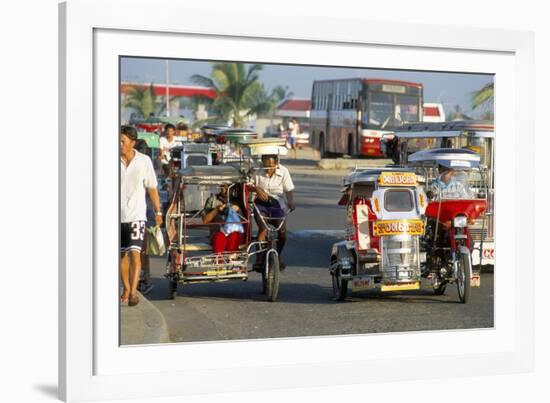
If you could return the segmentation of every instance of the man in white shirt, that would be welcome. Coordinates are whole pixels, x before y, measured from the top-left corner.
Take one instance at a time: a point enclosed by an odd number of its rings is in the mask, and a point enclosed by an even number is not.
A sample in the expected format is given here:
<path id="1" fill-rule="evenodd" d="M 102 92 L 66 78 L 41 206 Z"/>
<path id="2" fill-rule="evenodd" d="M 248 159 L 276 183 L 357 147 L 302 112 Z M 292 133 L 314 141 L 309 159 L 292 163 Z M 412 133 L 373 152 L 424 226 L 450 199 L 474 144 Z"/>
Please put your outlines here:
<path id="1" fill-rule="evenodd" d="M 289 123 L 288 130 L 289 128 L 289 133 L 288 140 L 289 144 L 291 147 L 291 152 L 293 156 L 294 159 L 296 159 L 297 135 L 298 136 L 300 129 L 296 119 L 292 118 Z"/>
<path id="2" fill-rule="evenodd" d="M 137 290 L 141 268 L 140 252 L 143 244 L 146 222 L 146 194 L 148 195 L 152 203 L 155 214 L 155 223 L 159 226 L 162 222 L 162 215 L 156 177 L 151 159 L 147 156 L 134 149 L 137 139 L 137 132 L 132 126 L 122 126 L 120 138 L 121 169 L 120 174 L 120 204 L 121 240 L 121 256 L 120 269 L 123 292 L 120 298 L 122 304 L 126 302 L 131 306 L 137 305 L 139 301 Z"/>
<path id="3" fill-rule="evenodd" d="M 254 186 L 253 191 L 257 192 L 255 203 L 261 215 L 265 217 L 274 218 L 283 218 L 289 209 L 291 211 L 295 209 L 293 198 L 294 185 L 287 168 L 278 163 L 278 157 L 275 155 L 262 155 L 262 161 L 263 169 L 254 175 L 252 179 Z M 277 248 L 280 257 L 286 241 L 286 224 L 283 225 L 279 232 Z M 267 234 L 267 230 L 260 220 L 256 220 L 259 228 L 258 237 L 259 242 L 265 240 Z M 284 265 L 281 261 L 281 269 L 284 269 Z"/>
<path id="4" fill-rule="evenodd" d="M 168 170 L 171 157 L 171 149 L 175 147 L 182 146 L 182 142 L 175 138 L 176 131 L 176 127 L 172 124 L 169 123 L 165 125 L 164 131 L 165 137 L 160 137 L 159 142 L 160 149 L 159 158 L 161 162 L 165 175 L 169 174 Z"/>

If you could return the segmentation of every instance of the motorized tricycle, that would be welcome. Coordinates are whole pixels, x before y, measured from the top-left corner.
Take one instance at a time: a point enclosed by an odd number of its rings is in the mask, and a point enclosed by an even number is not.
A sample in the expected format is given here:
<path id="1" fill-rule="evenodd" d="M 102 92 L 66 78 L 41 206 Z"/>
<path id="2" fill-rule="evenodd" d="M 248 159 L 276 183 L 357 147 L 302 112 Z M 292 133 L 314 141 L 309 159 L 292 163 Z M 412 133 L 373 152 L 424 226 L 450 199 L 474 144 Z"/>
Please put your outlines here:
<path id="1" fill-rule="evenodd" d="M 472 256 L 473 266 L 495 265 L 494 216 L 494 150 L 495 128 L 493 122 L 487 121 L 452 121 L 450 122 L 426 123 L 412 123 L 406 124 L 395 130 L 390 140 L 384 142 L 387 155 L 392 158 L 397 165 L 404 167 L 409 166 L 408 161 L 409 156 L 415 152 L 422 150 L 441 148 L 470 149 L 480 155 L 479 168 L 468 171 L 470 190 L 481 193 L 486 193 L 487 205 L 485 212 L 469 224 L 469 233 L 474 245 Z"/>
<path id="2" fill-rule="evenodd" d="M 344 178 L 343 195 L 338 204 L 346 206 L 347 215 L 346 240 L 334 244 L 332 248 L 330 270 L 335 300 L 345 300 L 350 282 L 352 291 L 356 291 L 379 287 L 382 292 L 420 289 L 421 280 L 421 267 L 420 238 L 424 233 L 424 223 L 423 216 L 427 207 L 427 197 L 413 170 L 385 168 L 379 169 L 361 169 L 357 168 Z"/>
<path id="3" fill-rule="evenodd" d="M 465 303 L 469 301 L 471 287 L 480 287 L 480 274 L 478 270 L 473 270 L 472 253 L 474 246 L 470 233 L 469 226 L 484 213 L 487 207 L 487 194 L 481 190 L 470 188 L 470 172 L 479 168 L 480 155 L 473 151 L 465 149 L 442 148 L 415 152 L 408 157 L 408 165 L 415 167 L 424 175 L 428 199 L 428 205 L 426 209 L 426 224 L 425 233 L 421 240 L 421 249 L 426 252 L 426 261 L 423 267 L 423 276 L 431 279 L 434 291 L 438 295 L 444 294 L 447 284 L 456 284 L 460 302 Z"/>

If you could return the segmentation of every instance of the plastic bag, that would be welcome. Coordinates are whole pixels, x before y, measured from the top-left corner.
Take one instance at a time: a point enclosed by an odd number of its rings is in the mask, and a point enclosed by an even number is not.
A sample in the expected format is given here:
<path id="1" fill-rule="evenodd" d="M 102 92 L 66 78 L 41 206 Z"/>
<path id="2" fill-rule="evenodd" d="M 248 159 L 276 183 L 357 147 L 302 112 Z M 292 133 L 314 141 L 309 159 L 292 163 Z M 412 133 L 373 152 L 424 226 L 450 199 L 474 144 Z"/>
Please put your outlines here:
<path id="1" fill-rule="evenodd" d="M 244 229 L 242 225 L 242 224 L 239 223 L 240 219 L 238 215 L 233 208 L 229 207 L 226 220 L 226 224 L 222 225 L 222 230 L 226 235 L 231 233 L 233 232 L 237 232 L 244 233 Z"/>
<path id="2" fill-rule="evenodd" d="M 161 256 L 165 254 L 166 250 L 164 240 L 163 232 L 159 226 L 155 226 L 146 228 L 146 254 L 151 255 Z"/>

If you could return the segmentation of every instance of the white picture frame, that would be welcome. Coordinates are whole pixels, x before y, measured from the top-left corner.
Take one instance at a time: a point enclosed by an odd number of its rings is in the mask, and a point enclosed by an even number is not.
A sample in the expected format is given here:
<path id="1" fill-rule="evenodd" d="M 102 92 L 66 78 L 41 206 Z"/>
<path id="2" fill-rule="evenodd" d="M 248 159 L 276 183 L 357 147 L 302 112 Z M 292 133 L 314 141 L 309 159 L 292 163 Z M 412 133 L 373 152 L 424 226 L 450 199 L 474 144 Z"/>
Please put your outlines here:
<path id="1" fill-rule="evenodd" d="M 60 5 L 60 245 L 59 388 L 61 397 L 66 401 L 166 396 L 265 389 L 273 386 L 270 380 L 277 377 L 277 388 L 301 387 L 429 378 L 441 376 L 458 376 L 525 372 L 533 370 L 533 240 L 533 148 L 522 147 L 523 153 L 513 152 L 524 144 L 533 144 L 533 35 L 527 32 L 343 20 L 322 20 L 246 12 L 233 13 L 210 11 L 206 25 L 200 11 L 169 1 L 112 1 L 72 0 Z M 323 337 L 119 348 L 117 338 L 118 297 L 105 289 L 118 271 L 117 249 L 109 246 L 117 236 L 117 204 L 107 203 L 118 195 L 117 167 L 118 94 L 118 75 L 110 71 L 122 53 L 166 57 L 216 58 L 228 60 L 290 62 L 328 64 L 320 52 L 307 51 L 307 47 L 327 50 L 353 61 L 357 66 L 486 72 L 495 72 L 496 131 L 511 142 L 497 141 L 497 240 L 499 272 L 495 274 L 495 329 L 480 331 L 453 331 L 379 335 Z M 380 354 L 362 349 L 375 338 L 378 343 L 402 343 L 413 347 L 436 342 L 439 347 L 427 351 L 406 349 Z M 362 54 L 377 54 L 377 61 L 369 63 L 350 57 L 358 48 Z M 340 349 L 360 351 L 353 359 L 341 360 Z M 244 60 L 242 55 L 249 46 L 255 56 Z M 306 51 L 299 59 L 292 52 L 301 47 Z M 179 42 L 186 44 L 181 50 L 168 45 Z M 513 192 L 514 185 L 521 182 L 522 192 Z M 174 15 L 186 15 L 184 22 L 170 17 Z M 265 44 L 270 56 L 260 56 Z M 240 375 L 237 381 L 231 375 L 238 368 Z M 106 129 L 114 136 L 98 136 Z M 518 235 L 499 238 L 505 232 Z M 132 47 L 139 36 L 140 48 Z M 331 31 L 320 28 L 330 23 Z M 361 31 L 353 28 L 362 22 Z"/>

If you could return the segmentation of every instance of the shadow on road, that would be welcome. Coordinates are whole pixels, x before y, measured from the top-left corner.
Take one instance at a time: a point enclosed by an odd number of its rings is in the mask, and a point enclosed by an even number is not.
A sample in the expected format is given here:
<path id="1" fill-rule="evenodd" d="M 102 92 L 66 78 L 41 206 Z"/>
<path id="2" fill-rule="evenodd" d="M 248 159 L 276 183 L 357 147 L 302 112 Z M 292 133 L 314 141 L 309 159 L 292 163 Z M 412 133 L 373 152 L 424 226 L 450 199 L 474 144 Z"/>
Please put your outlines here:
<path id="1" fill-rule="evenodd" d="M 267 298 L 262 292 L 261 281 L 259 275 L 252 274 L 247 282 L 238 281 L 203 284 L 187 284 L 178 286 L 178 292 L 177 297 L 186 297 L 196 299 L 202 299 L 211 301 L 254 302 L 267 302 Z M 284 283 L 284 272 L 281 279 L 277 303 L 300 304 L 330 304 L 335 303 L 331 297 L 331 290 L 327 287 L 315 284 L 307 283 Z M 151 278 L 155 288 L 147 295 L 148 300 L 155 301 L 168 300 L 168 283 L 166 279 L 160 278 Z"/>

